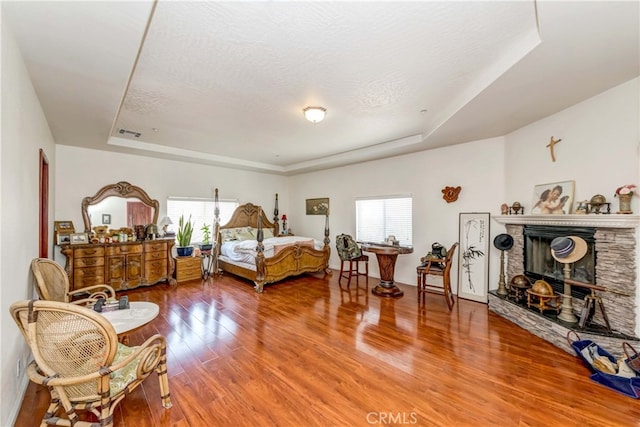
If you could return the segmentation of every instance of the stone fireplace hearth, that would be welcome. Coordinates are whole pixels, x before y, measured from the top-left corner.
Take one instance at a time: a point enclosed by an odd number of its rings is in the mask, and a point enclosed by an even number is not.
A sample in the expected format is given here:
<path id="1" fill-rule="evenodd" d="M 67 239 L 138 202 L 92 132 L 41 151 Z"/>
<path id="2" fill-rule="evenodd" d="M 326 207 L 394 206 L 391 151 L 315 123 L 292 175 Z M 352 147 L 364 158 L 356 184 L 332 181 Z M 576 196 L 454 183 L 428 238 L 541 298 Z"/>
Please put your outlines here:
<path id="1" fill-rule="evenodd" d="M 556 321 L 512 302 L 493 293 L 489 293 L 489 309 L 570 353 L 575 353 L 566 340 L 568 331 L 575 330 L 581 338 L 594 340 L 618 357 L 622 355 L 622 341 L 638 340 L 638 311 L 637 302 L 639 293 L 637 283 L 637 230 L 640 223 L 640 217 L 628 215 L 509 215 L 492 217 L 495 221 L 506 226 L 506 232 L 514 238 L 513 248 L 505 253 L 506 265 L 505 272 L 507 284 L 514 275 L 524 274 L 524 248 L 525 242 L 524 225 L 543 225 L 553 227 L 594 227 L 596 259 L 595 283 L 629 296 L 608 292 L 597 292 L 603 301 L 614 335 L 603 335 L 580 330 L 577 326 Z M 584 301 L 574 297 L 573 302 L 574 313 L 579 317 Z M 593 319 L 594 324 L 601 325 L 605 323 L 598 309 Z"/>

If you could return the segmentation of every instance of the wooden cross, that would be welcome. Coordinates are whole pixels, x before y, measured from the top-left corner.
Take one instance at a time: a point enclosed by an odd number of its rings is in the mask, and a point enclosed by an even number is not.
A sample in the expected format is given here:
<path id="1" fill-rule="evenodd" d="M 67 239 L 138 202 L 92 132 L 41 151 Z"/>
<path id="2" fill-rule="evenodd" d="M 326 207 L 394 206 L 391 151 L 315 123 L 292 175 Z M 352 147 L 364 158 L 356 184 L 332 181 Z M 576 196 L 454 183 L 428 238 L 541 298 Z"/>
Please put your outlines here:
<path id="1" fill-rule="evenodd" d="M 550 143 L 547 146 L 545 146 L 550 148 L 551 157 L 553 162 L 557 161 L 556 160 L 554 152 L 554 148 L 555 144 L 559 143 L 562 139 L 554 140 L 553 135 L 550 139 Z"/>

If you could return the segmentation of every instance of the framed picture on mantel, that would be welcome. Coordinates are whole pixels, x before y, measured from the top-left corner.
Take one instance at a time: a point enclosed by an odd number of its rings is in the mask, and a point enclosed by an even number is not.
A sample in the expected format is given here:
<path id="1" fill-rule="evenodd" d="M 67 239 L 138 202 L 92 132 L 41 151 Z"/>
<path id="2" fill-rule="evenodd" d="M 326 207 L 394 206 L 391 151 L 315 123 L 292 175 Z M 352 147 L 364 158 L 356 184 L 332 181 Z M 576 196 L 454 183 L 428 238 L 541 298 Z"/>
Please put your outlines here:
<path id="1" fill-rule="evenodd" d="M 490 213 L 459 213 L 459 248 L 458 271 L 458 297 L 484 303 L 488 303 L 488 272 L 489 240 L 490 236 L 489 227 Z"/>
<path id="2" fill-rule="evenodd" d="M 575 181 L 566 181 L 537 185 L 534 187 L 534 191 L 531 214 L 570 214 L 573 206 L 574 187 Z"/>

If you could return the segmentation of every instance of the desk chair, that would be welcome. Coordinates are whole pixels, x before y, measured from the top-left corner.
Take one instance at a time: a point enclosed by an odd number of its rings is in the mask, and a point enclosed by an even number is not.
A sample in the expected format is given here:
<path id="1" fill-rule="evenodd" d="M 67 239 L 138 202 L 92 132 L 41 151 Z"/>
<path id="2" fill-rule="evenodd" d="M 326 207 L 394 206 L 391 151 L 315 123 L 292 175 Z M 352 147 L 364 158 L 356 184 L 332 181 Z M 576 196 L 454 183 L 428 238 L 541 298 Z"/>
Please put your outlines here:
<path id="1" fill-rule="evenodd" d="M 453 256 L 459 243 L 454 243 L 448 251 L 445 258 L 439 258 L 423 257 L 421 260 L 422 264 L 417 267 L 418 295 L 418 302 L 424 305 L 426 293 L 432 293 L 444 295 L 449 310 L 452 310 L 455 300 L 451 289 L 450 272 L 452 266 Z M 443 283 L 434 283 L 434 277 L 440 277 Z"/>
<path id="2" fill-rule="evenodd" d="M 96 285 L 78 289 L 71 291 L 68 275 L 61 265 L 52 260 L 44 258 L 34 258 L 31 263 L 31 269 L 36 282 L 38 295 L 43 300 L 66 302 L 70 302 L 74 304 L 85 304 L 89 302 L 94 302 L 97 298 L 114 299 L 117 297 L 114 289 L 106 284 Z M 78 297 L 83 298 L 78 301 Z"/>
<path id="3" fill-rule="evenodd" d="M 13 303 L 9 309 L 12 316 L 30 348 L 34 359 L 26 369 L 30 381 L 48 388 L 51 398 L 50 404 L 43 418 L 41 425 L 88 427 L 112 427 L 114 422 L 114 411 L 121 400 L 140 384 L 153 372 L 157 373 L 162 404 L 166 409 L 171 407 L 166 361 L 166 342 L 163 336 L 156 334 L 137 347 L 129 347 L 119 344 L 115 330 L 106 318 L 90 309 L 65 302 L 37 300 L 26 300 Z M 98 422 L 81 421 L 79 411 L 87 411 L 99 418 Z"/>
<path id="4" fill-rule="evenodd" d="M 339 279 L 339 285 L 341 285 L 341 280 L 346 277 L 347 281 L 347 286 L 349 288 L 351 279 L 354 276 L 365 276 L 367 287 L 368 285 L 368 263 L 369 259 L 368 255 L 363 254 L 360 248 L 351 235 L 341 234 L 336 237 L 336 248 L 341 261 L 341 267 Z M 361 262 L 364 262 L 365 272 L 361 272 L 359 267 Z M 348 264 L 348 269 L 344 269 L 347 262 Z"/>

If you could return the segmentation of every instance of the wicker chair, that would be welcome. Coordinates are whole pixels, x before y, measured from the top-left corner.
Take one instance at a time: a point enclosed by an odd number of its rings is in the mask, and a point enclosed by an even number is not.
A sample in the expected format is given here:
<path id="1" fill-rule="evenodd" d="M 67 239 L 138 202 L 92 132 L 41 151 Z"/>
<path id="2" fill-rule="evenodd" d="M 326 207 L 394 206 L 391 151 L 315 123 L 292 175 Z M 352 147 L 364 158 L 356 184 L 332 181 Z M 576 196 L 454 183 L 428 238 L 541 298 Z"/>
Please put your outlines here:
<path id="1" fill-rule="evenodd" d="M 155 370 L 158 374 L 162 403 L 165 408 L 170 408 L 171 404 L 166 364 L 166 341 L 162 335 L 154 335 L 138 347 L 127 347 L 119 343 L 113 326 L 101 315 L 87 308 L 63 302 L 36 300 L 25 300 L 10 305 L 10 312 L 31 349 L 34 359 L 26 369 L 31 382 L 48 387 L 51 397 L 51 402 L 40 426 L 50 425 L 88 427 L 113 425 L 113 413 L 118 403 Z M 99 422 L 84 421 L 79 418 L 78 410 L 89 411 L 99 418 Z"/>
<path id="2" fill-rule="evenodd" d="M 425 293 L 434 293 L 444 295 L 449 310 L 452 310 L 455 300 L 451 289 L 450 272 L 453 260 L 453 256 L 459 243 L 454 243 L 448 251 L 445 258 L 431 258 L 425 257 L 421 258 L 422 265 L 417 267 L 418 293 L 418 302 L 423 305 L 425 301 Z M 433 281 L 433 276 L 441 277 L 441 284 Z"/>
<path id="3" fill-rule="evenodd" d="M 106 284 L 96 285 L 78 289 L 71 291 L 69 280 L 67 273 L 57 262 L 44 258 L 37 258 L 32 260 L 31 265 L 31 269 L 36 281 L 37 289 L 40 299 L 44 300 L 64 302 L 70 302 L 76 304 L 83 304 L 94 301 L 98 298 L 115 299 L 116 297 L 115 290 Z"/>

